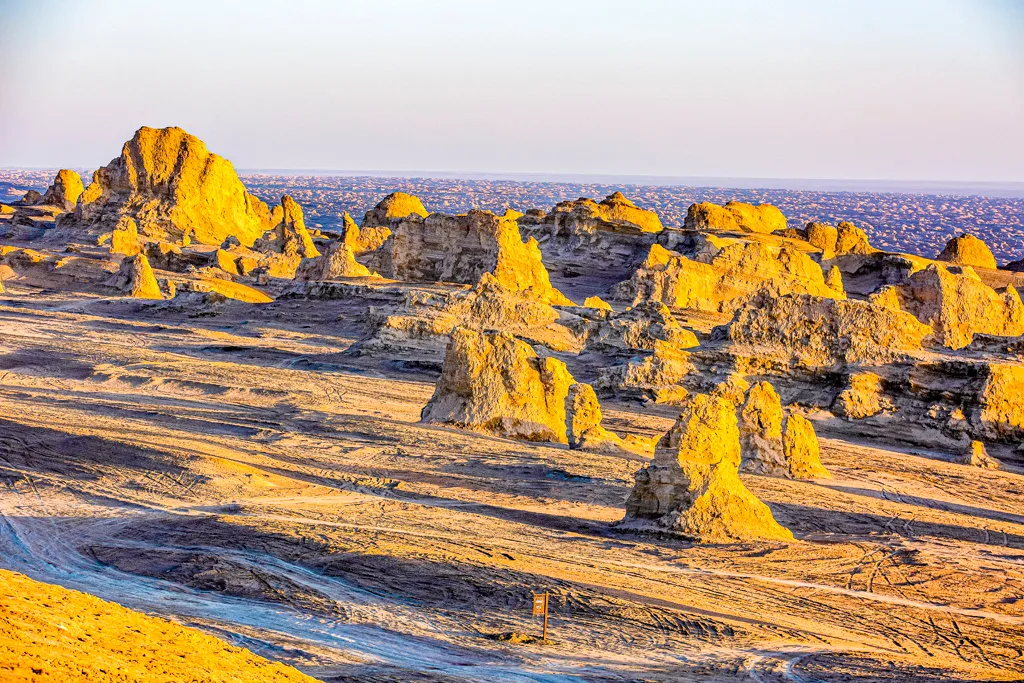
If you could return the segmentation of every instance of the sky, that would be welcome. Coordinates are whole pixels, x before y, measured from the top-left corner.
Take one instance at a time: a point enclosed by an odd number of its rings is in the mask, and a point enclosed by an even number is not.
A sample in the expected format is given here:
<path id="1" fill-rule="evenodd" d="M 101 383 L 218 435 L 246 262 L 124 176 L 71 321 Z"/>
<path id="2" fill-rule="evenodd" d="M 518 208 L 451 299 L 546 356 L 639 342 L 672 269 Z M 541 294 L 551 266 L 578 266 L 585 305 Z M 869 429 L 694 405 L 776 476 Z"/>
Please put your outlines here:
<path id="1" fill-rule="evenodd" d="M 759 1 L 607 0 L 281 0 L 140 2 L 136 0 L 0 0 L 0 167 L 95 167 L 108 163 L 139 126 L 181 126 L 240 168 L 589 174 L 704 177 L 877 179 L 1024 183 L 1024 2 L 1009 0 Z"/>

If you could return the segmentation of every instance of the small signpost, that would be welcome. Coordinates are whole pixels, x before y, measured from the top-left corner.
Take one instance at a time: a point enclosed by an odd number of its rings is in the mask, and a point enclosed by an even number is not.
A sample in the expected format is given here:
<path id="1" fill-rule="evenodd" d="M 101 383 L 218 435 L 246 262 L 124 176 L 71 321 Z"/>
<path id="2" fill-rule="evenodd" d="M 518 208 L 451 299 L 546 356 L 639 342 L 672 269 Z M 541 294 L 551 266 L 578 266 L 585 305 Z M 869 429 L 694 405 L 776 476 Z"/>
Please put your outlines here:
<path id="1" fill-rule="evenodd" d="M 543 626 L 542 641 L 547 642 L 548 616 L 548 608 L 549 596 L 547 592 L 542 593 L 533 593 L 533 616 L 543 616 Z"/>

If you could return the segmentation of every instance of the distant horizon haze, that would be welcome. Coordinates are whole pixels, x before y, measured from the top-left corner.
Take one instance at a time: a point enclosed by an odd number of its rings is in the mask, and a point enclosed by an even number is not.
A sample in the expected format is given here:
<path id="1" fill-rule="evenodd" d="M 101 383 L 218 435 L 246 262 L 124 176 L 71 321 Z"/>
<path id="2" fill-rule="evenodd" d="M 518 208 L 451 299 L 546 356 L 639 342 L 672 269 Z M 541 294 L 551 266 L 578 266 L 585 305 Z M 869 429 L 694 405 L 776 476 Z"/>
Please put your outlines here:
<path id="1" fill-rule="evenodd" d="M 109 0 L 73 4 L 54 0 L 0 0 L 0 166 L 96 168 L 109 162 L 139 126 L 181 126 L 240 169 L 438 169 L 403 173 L 444 173 L 447 177 L 512 176 L 834 182 L 858 186 L 893 184 L 1012 188 L 1024 180 L 1024 3 L 1011 0 L 911 0 L 814 3 L 809 0 L 692 2 L 583 0 L 496 2 L 375 0 L 301 0 L 293 3 L 180 0 L 172 5 Z"/>

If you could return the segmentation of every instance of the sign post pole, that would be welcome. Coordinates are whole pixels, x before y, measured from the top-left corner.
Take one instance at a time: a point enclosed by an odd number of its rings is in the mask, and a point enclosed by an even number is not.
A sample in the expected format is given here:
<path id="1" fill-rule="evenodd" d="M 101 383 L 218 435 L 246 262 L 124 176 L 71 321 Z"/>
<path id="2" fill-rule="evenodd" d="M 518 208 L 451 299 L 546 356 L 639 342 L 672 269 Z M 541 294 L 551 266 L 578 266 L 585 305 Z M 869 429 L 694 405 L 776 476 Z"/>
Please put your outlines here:
<path id="1" fill-rule="evenodd" d="M 543 624 L 542 641 L 547 642 L 548 616 L 549 594 L 546 592 L 542 593 L 533 593 L 533 616 L 543 616 Z"/>
<path id="2" fill-rule="evenodd" d="M 542 642 L 547 642 L 548 618 L 548 609 L 549 595 L 546 591 L 544 594 L 544 606 L 543 625 Z"/>

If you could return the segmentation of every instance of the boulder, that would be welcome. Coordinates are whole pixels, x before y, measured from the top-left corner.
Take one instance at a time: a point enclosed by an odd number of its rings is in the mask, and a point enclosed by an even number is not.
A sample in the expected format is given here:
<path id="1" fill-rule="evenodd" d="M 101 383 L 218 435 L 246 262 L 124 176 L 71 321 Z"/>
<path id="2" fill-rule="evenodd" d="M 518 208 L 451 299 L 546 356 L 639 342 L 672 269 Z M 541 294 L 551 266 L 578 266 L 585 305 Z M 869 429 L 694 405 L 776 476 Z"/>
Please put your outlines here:
<path id="1" fill-rule="evenodd" d="M 853 420 L 862 419 L 873 416 L 885 410 L 893 408 L 891 402 L 884 398 L 881 379 L 877 374 L 869 372 L 861 372 L 848 375 L 847 385 L 837 396 L 832 405 L 832 411 L 838 416 Z"/>
<path id="2" fill-rule="evenodd" d="M 830 474 L 820 461 L 820 446 L 812 423 L 800 414 L 790 413 L 785 420 L 783 430 L 783 449 L 788 468 L 788 476 L 794 479 L 808 479 L 831 478 Z"/>
<path id="3" fill-rule="evenodd" d="M 128 216 L 122 216 L 118 221 L 111 234 L 110 243 L 110 249 L 111 253 L 122 254 L 126 256 L 134 256 L 142 251 L 143 245 L 139 236 L 137 226 L 134 220 Z"/>
<path id="4" fill-rule="evenodd" d="M 133 256 L 126 257 L 122 262 L 119 271 L 108 284 L 120 290 L 130 297 L 150 299 L 162 299 L 163 295 L 153 271 L 145 254 L 139 253 Z"/>
<path id="5" fill-rule="evenodd" d="M 838 231 L 836 227 L 825 223 L 815 222 L 809 222 L 805 227 L 804 232 L 806 241 L 817 248 L 822 250 L 825 258 L 830 258 L 835 255 L 838 242 Z"/>
<path id="6" fill-rule="evenodd" d="M 777 523 L 768 507 L 754 496 L 739 479 L 740 443 L 735 406 L 723 397 L 699 394 L 687 400 L 675 424 L 657 444 L 652 463 L 637 473 L 636 482 L 626 504 L 625 526 L 643 528 L 645 523 L 702 542 L 723 543 L 755 539 L 792 540 L 792 533 Z"/>
<path id="7" fill-rule="evenodd" d="M 837 227 L 837 236 L 835 252 L 837 256 L 855 255 L 869 255 L 875 253 L 877 250 L 870 246 L 866 232 L 849 222 L 840 222 Z"/>
<path id="8" fill-rule="evenodd" d="M 610 312 L 613 310 L 610 304 L 597 296 L 590 296 L 585 299 L 583 306 L 588 308 L 592 308 Z"/>
<path id="9" fill-rule="evenodd" d="M 373 227 L 382 227 L 389 228 L 392 220 L 416 216 L 423 218 L 427 217 L 428 213 L 419 199 L 413 195 L 402 192 L 395 192 L 388 195 L 371 210 L 365 214 L 362 224 L 363 229 Z"/>
<path id="10" fill-rule="evenodd" d="M 1024 304 L 1015 289 L 1010 285 L 1000 294 L 981 281 L 971 267 L 947 267 L 940 264 L 933 264 L 910 276 L 906 283 L 896 287 L 902 309 L 914 314 L 920 321 L 932 325 L 936 342 L 952 349 L 960 349 L 970 344 L 976 334 L 984 334 L 1013 337 L 1024 334 Z"/>
<path id="11" fill-rule="evenodd" d="M 647 300 L 659 301 L 671 307 L 686 308 L 712 312 L 731 312 L 741 307 L 761 290 L 767 289 L 780 294 L 793 292 L 828 297 L 843 296 L 828 286 L 820 266 L 805 253 L 787 246 L 773 246 L 757 241 L 702 239 L 693 259 L 671 252 L 656 244 L 652 246 L 647 258 L 628 280 L 620 283 L 612 289 L 613 299 L 635 303 Z"/>
<path id="12" fill-rule="evenodd" d="M 110 231 L 123 214 L 135 220 L 141 234 L 154 239 L 184 243 L 194 241 L 204 244 L 219 245 L 229 236 L 236 236 L 242 245 L 249 246 L 272 226 L 270 212 L 264 203 L 246 191 L 230 162 L 210 152 L 202 141 L 179 128 L 154 129 L 143 127 L 124 146 L 120 156 L 95 172 L 74 213 L 63 215 L 57 225 L 93 229 L 102 232 Z"/>
<path id="13" fill-rule="evenodd" d="M 769 204 L 754 205 L 741 202 L 731 201 L 722 206 L 707 202 L 692 204 L 688 209 L 684 222 L 684 228 L 691 230 L 768 233 L 778 230 L 785 230 L 787 226 L 786 218 L 778 208 Z"/>
<path id="14" fill-rule="evenodd" d="M 340 278 L 361 277 L 367 277 L 372 274 L 366 267 L 356 261 L 352 247 L 346 242 L 338 240 L 330 243 L 323 254 L 317 257 L 303 260 L 296 273 L 296 279 L 307 280 L 328 280 Z"/>
<path id="15" fill-rule="evenodd" d="M 77 172 L 67 169 L 62 169 L 57 174 L 54 180 L 40 200 L 41 204 L 55 206 L 64 211 L 74 211 L 79 196 L 84 192 L 84 186 L 81 177 Z"/>
<path id="16" fill-rule="evenodd" d="M 572 305 L 571 301 L 551 285 L 537 241 L 532 238 L 525 242 L 521 238 L 515 215 L 497 216 L 489 211 L 472 210 L 468 213 L 454 216 L 434 214 L 425 218 L 414 216 L 392 222 L 392 234 L 375 254 L 371 266 L 385 277 L 400 280 L 474 284 L 485 273 L 491 273 L 499 283 L 510 290 L 519 291 L 551 304 Z"/>
<path id="17" fill-rule="evenodd" d="M 421 413 L 421 422 L 451 424 L 461 428 L 488 432 L 503 436 L 528 440 L 567 443 L 566 418 L 566 401 L 570 388 L 575 382 L 562 361 L 550 357 L 540 358 L 530 345 L 506 332 L 488 333 L 458 327 L 453 331 L 445 356 L 443 368 L 433 395 Z"/>
<path id="18" fill-rule="evenodd" d="M 869 363 L 880 364 L 904 359 L 922 350 L 921 341 L 931 333 L 931 328 L 907 313 L 881 307 L 861 300 L 841 300 L 804 294 L 776 295 L 764 292 L 736 314 L 730 324 L 716 329 L 715 338 L 726 337 L 734 343 L 748 348 L 754 355 L 784 360 L 799 366 L 818 369 L 850 363 Z"/>
<path id="19" fill-rule="evenodd" d="M 240 275 L 237 259 L 233 254 L 223 249 L 216 249 L 214 256 L 214 264 L 219 268 L 230 275 Z"/>
<path id="20" fill-rule="evenodd" d="M 958 463 L 970 466 L 986 469 L 999 469 L 1001 465 L 1000 461 L 988 454 L 983 442 L 974 439 L 969 445 L 965 452 L 957 459 Z"/>
<path id="21" fill-rule="evenodd" d="M 984 241 L 972 235 L 965 233 L 948 241 L 942 251 L 936 256 L 937 260 L 945 261 L 957 265 L 996 269 L 997 265 L 994 255 Z"/>

